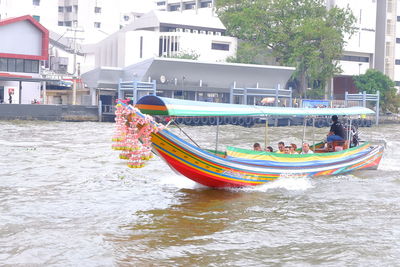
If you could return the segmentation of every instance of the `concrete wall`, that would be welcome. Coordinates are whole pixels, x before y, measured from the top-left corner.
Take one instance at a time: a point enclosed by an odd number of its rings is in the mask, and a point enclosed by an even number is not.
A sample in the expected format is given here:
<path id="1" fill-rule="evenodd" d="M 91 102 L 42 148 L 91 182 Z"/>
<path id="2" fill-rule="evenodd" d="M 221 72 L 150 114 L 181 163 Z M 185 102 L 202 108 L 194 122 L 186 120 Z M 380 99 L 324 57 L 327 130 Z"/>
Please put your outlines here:
<path id="1" fill-rule="evenodd" d="M 13 120 L 17 119 L 24 120 L 35 120 L 58 121 L 98 121 L 98 106 L 84 106 L 78 105 L 74 106 L 70 105 L 44 105 L 26 104 L 16 105 L 4 104 L 0 104 L 0 120 Z"/>

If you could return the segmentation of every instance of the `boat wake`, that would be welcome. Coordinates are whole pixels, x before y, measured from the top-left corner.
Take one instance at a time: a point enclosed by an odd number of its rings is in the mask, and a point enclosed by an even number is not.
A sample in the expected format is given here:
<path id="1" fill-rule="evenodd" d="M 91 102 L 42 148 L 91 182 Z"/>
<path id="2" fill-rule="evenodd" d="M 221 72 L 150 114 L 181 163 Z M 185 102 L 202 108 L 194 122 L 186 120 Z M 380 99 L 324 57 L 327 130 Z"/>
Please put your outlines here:
<path id="1" fill-rule="evenodd" d="M 280 175 L 282 176 L 275 181 L 267 183 L 264 184 L 259 186 L 246 188 L 243 190 L 253 191 L 266 192 L 273 189 L 284 189 L 290 191 L 304 191 L 313 188 L 314 186 L 311 178 L 306 177 L 302 176 L 288 175 Z"/>

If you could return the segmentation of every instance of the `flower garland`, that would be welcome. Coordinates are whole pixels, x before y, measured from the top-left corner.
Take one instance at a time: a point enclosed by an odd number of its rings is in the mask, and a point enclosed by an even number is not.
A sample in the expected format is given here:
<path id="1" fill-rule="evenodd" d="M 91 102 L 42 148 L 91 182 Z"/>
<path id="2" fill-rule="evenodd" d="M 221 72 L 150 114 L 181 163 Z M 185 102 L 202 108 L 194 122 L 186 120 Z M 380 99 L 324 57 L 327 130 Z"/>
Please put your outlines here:
<path id="1" fill-rule="evenodd" d="M 115 114 L 116 114 L 115 121 L 116 121 L 115 134 L 111 140 L 115 142 L 112 146 L 113 149 L 122 151 L 119 156 L 122 159 L 128 160 L 128 167 L 133 168 L 140 168 L 144 166 L 144 162 L 152 158 L 151 148 L 151 134 L 156 133 L 164 128 L 164 126 L 155 122 L 152 116 L 142 114 L 137 108 L 120 104 L 117 104 Z"/>

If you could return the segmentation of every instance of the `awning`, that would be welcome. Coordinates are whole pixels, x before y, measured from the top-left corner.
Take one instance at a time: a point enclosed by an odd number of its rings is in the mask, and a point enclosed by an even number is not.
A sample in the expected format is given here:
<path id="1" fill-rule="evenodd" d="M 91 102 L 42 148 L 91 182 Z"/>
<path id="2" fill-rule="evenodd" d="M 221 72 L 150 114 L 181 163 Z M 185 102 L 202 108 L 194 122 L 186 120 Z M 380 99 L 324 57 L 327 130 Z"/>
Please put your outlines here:
<path id="1" fill-rule="evenodd" d="M 219 103 L 174 99 L 149 95 L 143 97 L 137 102 L 136 107 L 140 109 L 143 113 L 153 115 L 186 116 L 261 116 L 265 115 L 278 116 L 316 116 L 339 115 L 351 115 L 374 114 L 374 112 L 370 109 L 362 107 L 338 108 L 300 108 L 278 107 L 255 106 Z"/>
<path id="2" fill-rule="evenodd" d="M 57 81 L 59 80 L 40 78 L 34 78 L 31 76 L 23 75 L 19 75 L 7 73 L 0 73 L 0 81 L 12 81 L 31 82 L 44 82 Z"/>

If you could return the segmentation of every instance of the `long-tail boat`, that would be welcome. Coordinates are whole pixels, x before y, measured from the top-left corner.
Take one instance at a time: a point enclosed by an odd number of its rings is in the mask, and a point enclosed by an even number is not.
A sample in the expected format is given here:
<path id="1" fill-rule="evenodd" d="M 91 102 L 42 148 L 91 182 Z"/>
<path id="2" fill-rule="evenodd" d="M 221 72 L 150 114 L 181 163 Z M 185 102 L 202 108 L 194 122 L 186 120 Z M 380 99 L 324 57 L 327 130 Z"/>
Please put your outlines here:
<path id="1" fill-rule="evenodd" d="M 164 160 L 170 168 L 196 182 L 209 187 L 239 187 L 260 185 L 277 179 L 282 176 L 310 177 L 341 174 L 363 169 L 377 169 L 385 148 L 381 145 L 373 145 L 367 142 L 353 147 L 342 146 L 340 151 L 322 149 L 316 145 L 312 147 L 314 154 L 281 154 L 270 152 L 250 150 L 232 147 L 228 147 L 224 153 L 200 148 L 197 144 L 186 141 L 169 131 L 167 126 L 158 123 L 149 115 L 162 115 L 171 117 L 198 116 L 212 116 L 218 118 L 222 116 L 282 116 L 306 116 L 310 117 L 334 115 L 343 115 L 350 116 L 375 113 L 370 109 L 361 107 L 343 108 L 296 108 L 238 105 L 234 104 L 225 104 L 174 99 L 149 95 L 142 98 L 133 106 L 122 103 L 117 105 L 116 117 L 118 133 L 113 140 L 118 142 L 113 148 L 123 150 L 120 157 L 128 160 L 128 166 L 135 168 L 143 166 L 143 160 L 151 158 L 151 151 Z"/>

